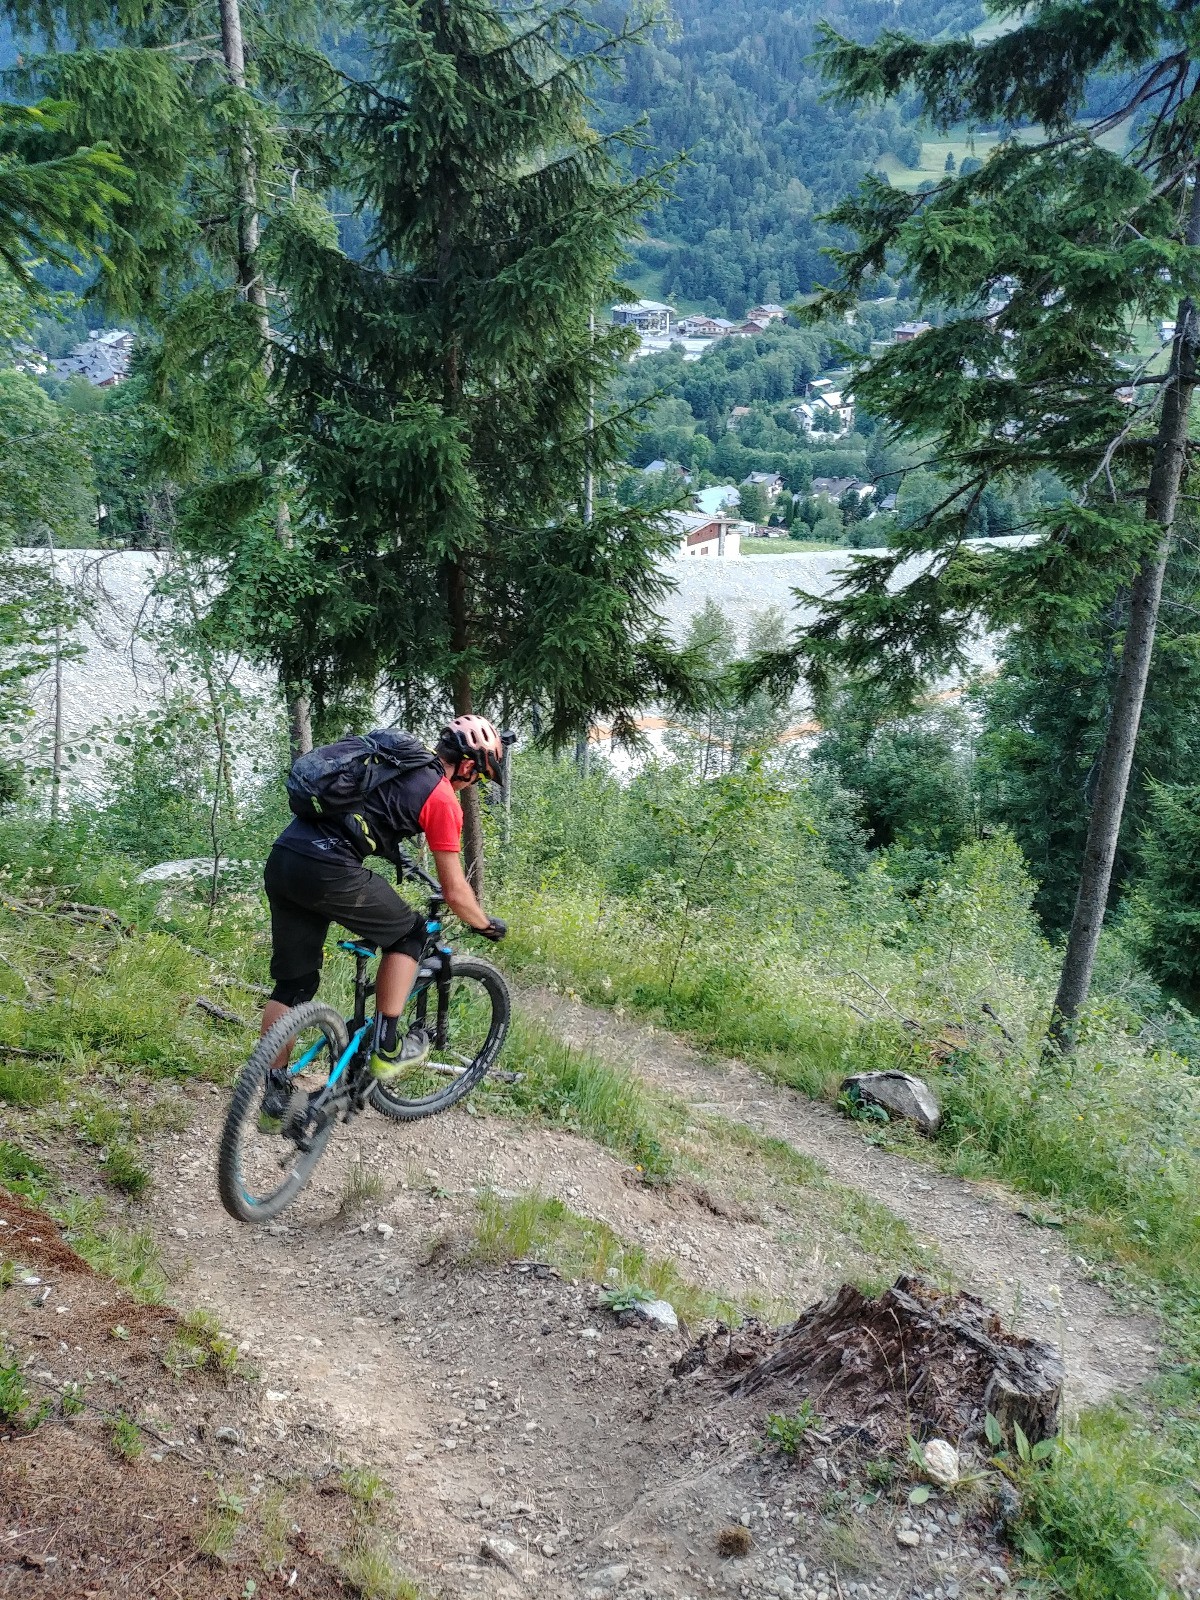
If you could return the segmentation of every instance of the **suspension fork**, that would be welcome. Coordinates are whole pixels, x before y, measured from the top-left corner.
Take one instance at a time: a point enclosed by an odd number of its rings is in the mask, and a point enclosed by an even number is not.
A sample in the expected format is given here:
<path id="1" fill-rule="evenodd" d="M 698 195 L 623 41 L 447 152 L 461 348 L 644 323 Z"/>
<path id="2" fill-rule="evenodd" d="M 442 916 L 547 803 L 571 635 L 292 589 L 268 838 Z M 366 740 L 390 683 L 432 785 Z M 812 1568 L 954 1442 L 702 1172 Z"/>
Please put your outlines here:
<path id="1" fill-rule="evenodd" d="M 435 979 L 437 998 L 437 1015 L 435 1027 L 431 1030 L 434 1045 L 440 1049 L 446 1048 L 448 1041 L 448 1031 L 450 996 L 450 950 L 439 948 L 429 960 L 437 959 L 437 968 Z"/>

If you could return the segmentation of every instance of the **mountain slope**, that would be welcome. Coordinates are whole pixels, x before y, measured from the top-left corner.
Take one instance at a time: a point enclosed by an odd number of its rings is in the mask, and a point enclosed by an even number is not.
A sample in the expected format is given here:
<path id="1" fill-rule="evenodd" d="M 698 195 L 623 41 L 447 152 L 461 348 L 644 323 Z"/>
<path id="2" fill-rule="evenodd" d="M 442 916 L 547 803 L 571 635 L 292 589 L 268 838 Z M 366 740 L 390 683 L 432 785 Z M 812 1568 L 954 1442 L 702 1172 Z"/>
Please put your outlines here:
<path id="1" fill-rule="evenodd" d="M 654 237 L 639 248 L 637 265 L 659 275 L 657 285 L 666 296 L 737 316 L 756 300 L 785 301 L 808 290 L 826 274 L 820 251 L 832 238 L 819 216 L 886 155 L 916 167 L 921 147 L 910 106 L 849 110 L 828 104 L 812 55 L 820 19 L 855 37 L 871 38 L 887 25 L 929 36 L 966 32 L 981 19 L 981 9 L 969 0 L 804 0 L 782 10 L 763 0 L 677 0 L 678 36 L 661 29 L 649 47 L 629 55 L 625 77 L 604 103 L 605 120 L 629 122 L 647 116 L 653 151 L 645 160 L 687 153 L 670 201 L 650 226 Z"/>

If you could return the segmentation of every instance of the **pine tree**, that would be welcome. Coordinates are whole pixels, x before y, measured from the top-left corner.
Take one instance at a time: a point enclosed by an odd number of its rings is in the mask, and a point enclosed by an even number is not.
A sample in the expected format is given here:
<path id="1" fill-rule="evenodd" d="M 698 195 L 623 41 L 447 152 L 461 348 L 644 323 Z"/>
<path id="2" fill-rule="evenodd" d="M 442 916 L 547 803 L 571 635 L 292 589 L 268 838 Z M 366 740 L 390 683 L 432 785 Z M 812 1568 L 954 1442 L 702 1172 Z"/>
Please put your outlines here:
<path id="1" fill-rule="evenodd" d="M 266 264 L 260 253 L 261 214 L 279 206 L 320 210 L 301 182 L 309 163 L 289 137 L 302 91 L 290 67 L 280 72 L 275 29 L 294 39 L 311 30 L 313 11 L 307 0 L 241 7 L 240 0 L 210 0 L 208 11 L 127 0 L 0 0 L 19 27 L 77 47 L 31 59 L 24 82 L 66 101 L 62 139 L 102 139 L 127 158 L 128 191 L 114 208 L 103 271 L 89 292 L 111 310 L 153 324 L 160 338 L 145 365 L 158 423 L 145 468 L 185 489 L 178 532 L 185 546 L 206 554 L 210 535 L 192 511 L 209 505 L 214 483 L 233 483 L 246 525 L 268 524 L 277 547 L 268 564 L 279 579 L 268 618 L 258 615 L 254 597 L 227 596 L 222 615 L 237 622 L 230 642 L 275 663 L 288 704 L 294 753 L 311 745 L 303 661 L 289 633 L 286 598 L 304 586 L 304 551 L 294 548 L 287 499 L 287 463 L 263 444 L 276 431 L 265 404 L 271 341 Z M 251 536 L 245 566 L 257 571 L 262 543 Z"/>
<path id="2" fill-rule="evenodd" d="M 1193 299 L 1200 277 L 1200 182 L 1193 130 L 1198 103 L 1191 7 L 1107 0 L 1063 5 L 1046 0 L 1023 11 L 1017 28 L 983 45 L 964 40 L 925 45 L 889 31 L 868 47 L 825 33 L 826 71 L 846 99 L 883 98 L 913 89 L 934 125 L 1033 125 L 1045 131 L 1035 142 L 1007 136 L 986 163 L 914 196 L 869 180 L 833 214 L 859 241 L 839 256 L 840 284 L 820 302 L 823 313 L 853 304 L 885 267 L 908 274 L 922 303 L 941 312 L 937 327 L 873 360 L 854 382 L 858 401 L 915 446 L 944 479 L 942 501 L 916 526 L 900 530 L 887 558 L 860 561 L 804 640 L 761 667 L 782 677 L 802 666 L 818 683 L 835 669 L 884 678 L 898 696 L 912 695 L 930 675 L 961 667 L 973 627 L 1025 625 L 1065 642 L 1107 608 L 1122 604 L 1127 618 L 1053 1024 L 1053 1041 L 1066 1046 L 1090 987 L 1153 648 L 1162 584 L 1189 447 L 1188 432 L 1200 331 Z M 1033 520 L 1039 539 L 1019 551 L 964 546 L 963 536 L 989 485 L 1046 467 L 1062 476 L 1073 498 Z M 1135 324 L 1175 316 L 1175 335 L 1163 367 L 1139 355 Z M 1079 121 L 1091 83 L 1110 72 L 1113 106 L 1091 122 Z M 922 574 L 894 594 L 888 584 L 900 563 L 912 555 L 924 557 Z M 1132 118 L 1135 130 L 1126 155 L 1107 150 L 1102 137 Z"/>
<path id="3" fill-rule="evenodd" d="M 373 82 L 338 79 L 326 135 L 337 184 L 354 197 L 368 233 L 365 257 L 355 261 L 288 217 L 275 226 L 274 249 L 289 315 L 275 375 L 306 497 L 306 546 L 325 581 L 311 599 L 310 647 L 322 696 L 383 673 L 404 713 L 427 720 L 432 705 L 455 713 L 536 707 L 546 739 L 562 746 L 599 714 L 628 734 L 637 707 L 678 687 L 679 667 L 654 610 L 668 583 L 657 564 L 668 543 L 654 514 L 588 493 L 617 463 L 629 430 L 628 417 L 590 413 L 628 336 L 618 327 L 591 327 L 592 310 L 612 293 L 622 246 L 659 190 L 656 178 L 626 179 L 618 159 L 631 134 L 598 135 L 587 125 L 589 80 L 631 46 L 640 25 L 597 35 L 571 9 L 510 15 L 490 0 L 412 0 L 370 8 L 366 17 Z M 466 857 L 478 883 L 482 865 L 478 812 L 467 809 Z"/>

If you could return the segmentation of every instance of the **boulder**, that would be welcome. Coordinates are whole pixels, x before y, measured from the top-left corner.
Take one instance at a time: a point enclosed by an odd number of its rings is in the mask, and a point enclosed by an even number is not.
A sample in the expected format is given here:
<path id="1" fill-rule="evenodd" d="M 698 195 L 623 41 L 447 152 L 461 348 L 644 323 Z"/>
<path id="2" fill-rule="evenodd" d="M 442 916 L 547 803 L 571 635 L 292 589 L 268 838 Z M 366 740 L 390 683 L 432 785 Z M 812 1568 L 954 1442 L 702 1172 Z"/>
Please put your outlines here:
<path id="1" fill-rule="evenodd" d="M 931 1439 L 924 1444 L 922 1452 L 926 1477 L 938 1487 L 950 1489 L 958 1483 L 960 1476 L 959 1452 L 947 1441 L 940 1439 Z"/>
<path id="2" fill-rule="evenodd" d="M 890 1070 L 855 1074 L 843 1080 L 841 1087 L 843 1093 L 856 1092 L 860 1100 L 882 1106 L 891 1115 L 913 1121 L 924 1133 L 935 1133 L 941 1122 L 940 1105 L 933 1091 L 919 1078 L 904 1072 Z"/>

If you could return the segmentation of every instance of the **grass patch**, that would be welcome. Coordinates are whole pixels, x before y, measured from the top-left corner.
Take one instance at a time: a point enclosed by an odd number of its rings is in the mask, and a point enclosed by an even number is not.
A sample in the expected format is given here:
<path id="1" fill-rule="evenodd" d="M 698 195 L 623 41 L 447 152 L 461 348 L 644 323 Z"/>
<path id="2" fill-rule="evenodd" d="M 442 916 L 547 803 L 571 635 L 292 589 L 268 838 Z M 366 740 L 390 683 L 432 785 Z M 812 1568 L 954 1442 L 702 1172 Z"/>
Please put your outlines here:
<path id="1" fill-rule="evenodd" d="M 11 1427 L 22 1425 L 32 1405 L 31 1396 L 21 1368 L 15 1364 L 0 1365 L 0 1424 Z"/>
<path id="2" fill-rule="evenodd" d="M 767 1415 L 764 1438 L 767 1444 L 775 1446 L 783 1455 L 792 1458 L 796 1457 L 810 1430 L 821 1425 L 821 1419 L 809 1400 L 805 1399 L 794 1413 L 771 1413 Z"/>
<path id="3" fill-rule="evenodd" d="M 717 1315 L 729 1323 L 738 1319 L 734 1303 L 684 1280 L 670 1260 L 651 1257 L 640 1247 L 627 1245 L 607 1224 L 582 1217 L 555 1199 L 531 1191 L 510 1200 L 487 1194 L 480 1199 L 473 1254 L 477 1260 L 495 1264 L 529 1258 L 546 1261 L 572 1277 L 584 1278 L 619 1292 L 641 1290 L 671 1303 L 682 1318 L 694 1322 Z"/>
<path id="4" fill-rule="evenodd" d="M 93 1269 L 113 1279 L 127 1289 L 134 1298 L 143 1304 L 160 1304 L 165 1298 L 168 1282 L 158 1245 L 149 1231 L 104 1226 L 102 1203 L 74 1198 L 61 1207 L 53 1208 L 51 1213 L 60 1224 L 69 1243 Z"/>
<path id="5" fill-rule="evenodd" d="M 342 1216 L 350 1216 L 382 1200 L 385 1194 L 385 1184 L 381 1175 L 373 1171 L 360 1159 L 355 1159 L 348 1168 L 340 1200 L 339 1211 Z"/>
<path id="6" fill-rule="evenodd" d="M 4 1056 L 0 1045 L 0 1100 L 11 1106 L 38 1107 L 57 1098 L 61 1090 L 57 1073 L 47 1064 L 36 1064 Z"/>
<path id="7" fill-rule="evenodd" d="M 341 1557 L 339 1564 L 342 1577 L 361 1600 L 422 1600 L 418 1586 L 396 1566 L 390 1554 L 378 1536 L 365 1534 Z"/>
<path id="8" fill-rule="evenodd" d="M 1135 1444 L 1118 1425 L 1112 1432 L 1113 1412 L 1105 1411 L 1088 1418 L 1085 1433 L 1064 1441 L 1045 1464 L 1020 1473 L 1024 1512 L 1015 1537 L 1031 1573 L 1051 1585 L 1051 1594 L 1102 1600 L 1164 1600 L 1163 1570 L 1172 1554 L 1163 1535 L 1163 1494 L 1147 1474 L 1143 1440 Z"/>
<path id="9" fill-rule="evenodd" d="M 372 1519 L 385 1500 L 390 1497 L 390 1491 L 383 1476 L 373 1468 L 347 1466 L 341 1472 L 341 1487 L 358 1513 Z"/>
<path id="10" fill-rule="evenodd" d="M 140 1458 L 144 1450 L 144 1443 L 141 1430 L 134 1420 L 119 1413 L 111 1423 L 109 1434 L 109 1442 L 114 1454 L 130 1464 Z"/>
<path id="11" fill-rule="evenodd" d="M 487 1105 L 508 1116 L 531 1117 L 578 1132 L 626 1158 L 651 1181 L 669 1182 L 674 1164 L 663 1143 L 669 1118 L 668 1108 L 649 1091 L 643 1081 L 629 1070 L 608 1064 L 595 1054 L 564 1043 L 547 1029 L 519 1017 L 515 1019 L 505 1048 L 504 1067 L 522 1074 L 521 1082 L 510 1084 L 485 1079 Z"/>
<path id="12" fill-rule="evenodd" d="M 228 1556 L 236 1541 L 246 1509 L 245 1500 L 223 1487 L 218 1490 L 217 1498 L 206 1509 L 204 1531 L 198 1542 L 200 1552 L 211 1559 L 220 1561 Z"/>
<path id="13" fill-rule="evenodd" d="M 218 1320 L 210 1313 L 195 1309 L 181 1319 L 179 1328 L 163 1355 L 163 1364 L 177 1379 L 190 1372 L 208 1371 L 222 1377 L 232 1377 L 238 1372 L 240 1363 L 236 1345 L 220 1329 Z"/>
<path id="14" fill-rule="evenodd" d="M 101 1162 L 101 1168 L 106 1179 L 116 1188 L 131 1198 L 140 1198 L 151 1185 L 151 1174 L 138 1160 L 131 1147 L 123 1143 L 118 1143 L 111 1146 Z"/>
<path id="15" fill-rule="evenodd" d="M 0 1140 L 0 1184 L 11 1192 L 35 1201 L 44 1195 L 48 1173 L 43 1164 L 10 1141 Z"/>

